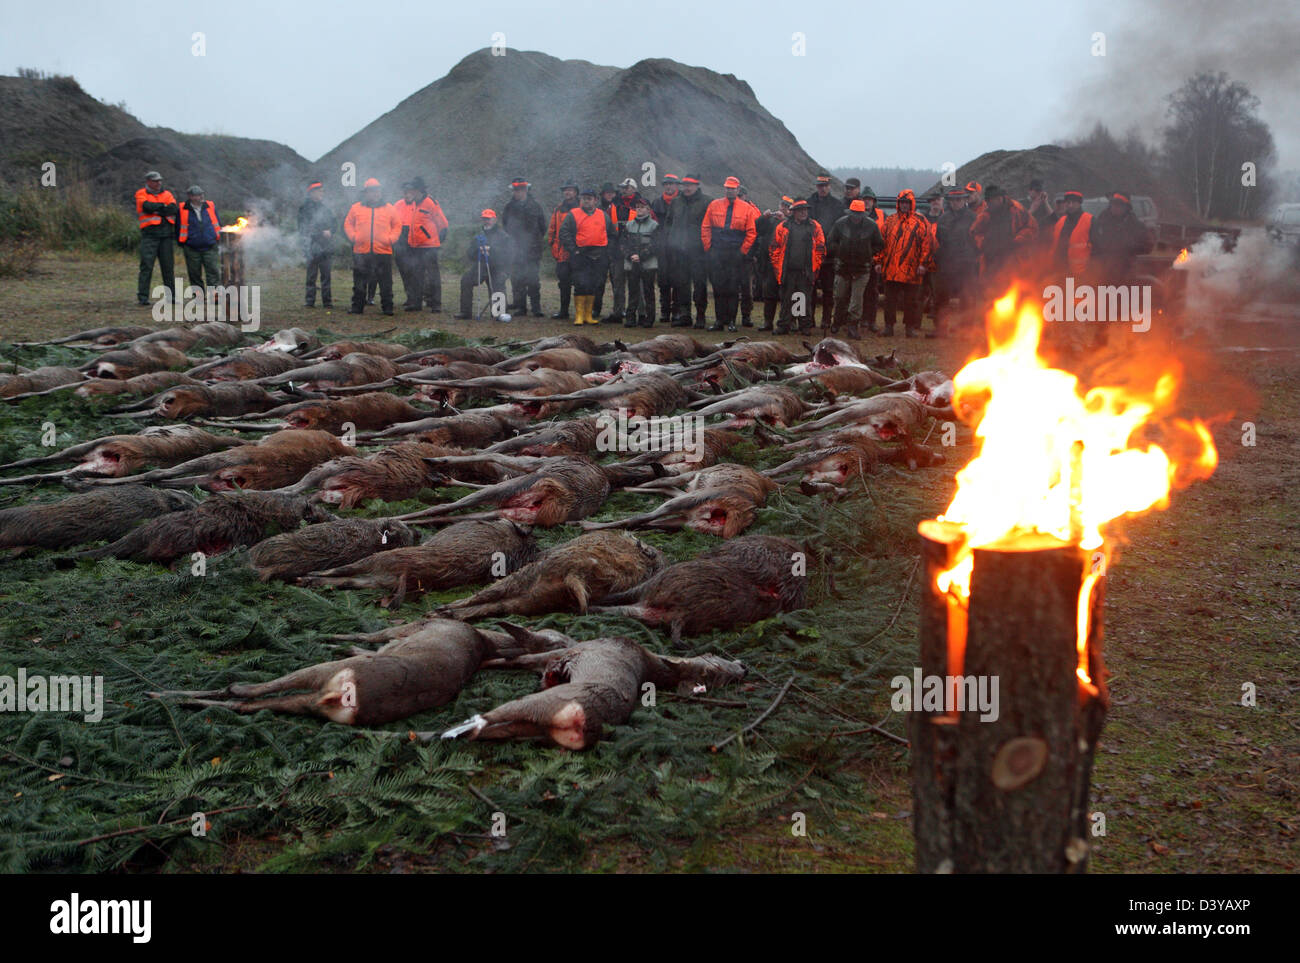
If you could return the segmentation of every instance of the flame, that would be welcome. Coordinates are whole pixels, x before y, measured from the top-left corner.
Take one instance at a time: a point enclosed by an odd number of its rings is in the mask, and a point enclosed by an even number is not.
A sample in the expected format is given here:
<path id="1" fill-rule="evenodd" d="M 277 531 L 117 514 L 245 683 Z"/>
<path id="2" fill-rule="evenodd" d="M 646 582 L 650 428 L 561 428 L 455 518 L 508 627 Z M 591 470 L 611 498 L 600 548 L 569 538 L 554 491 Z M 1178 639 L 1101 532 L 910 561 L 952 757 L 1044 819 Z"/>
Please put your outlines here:
<path id="1" fill-rule="evenodd" d="M 247 217 L 239 217 L 234 225 L 226 225 L 221 228 L 221 233 L 241 233 L 250 226 Z"/>
<path id="2" fill-rule="evenodd" d="M 1186 264 L 1189 259 L 1189 252 L 1187 248 L 1183 248 L 1173 262 L 1173 267 L 1180 267 Z"/>
<path id="3" fill-rule="evenodd" d="M 988 320 L 989 355 L 970 362 L 956 375 L 954 404 L 959 411 L 975 409 L 978 455 L 957 474 L 957 493 L 939 521 L 959 524 L 963 536 L 951 566 L 937 577 L 937 587 L 963 608 L 968 605 L 974 548 L 1032 533 L 1041 533 L 1094 552 L 1094 563 L 1081 588 L 1078 613 L 1079 679 L 1088 684 L 1087 657 L 1088 614 L 1093 587 L 1105 568 L 1105 526 L 1119 517 L 1165 506 L 1176 476 L 1188 472 L 1206 478 L 1218 462 L 1210 430 L 1201 422 L 1159 417 L 1171 406 L 1178 388 L 1175 370 L 1163 371 L 1148 389 L 1113 386 L 1082 388 L 1076 375 L 1049 366 L 1037 353 L 1043 321 L 1037 306 L 1027 303 L 1017 308 L 1018 293 L 1014 288 L 996 302 Z M 1132 444 L 1134 434 L 1149 426 L 1177 438 L 1178 457 L 1156 444 Z"/>

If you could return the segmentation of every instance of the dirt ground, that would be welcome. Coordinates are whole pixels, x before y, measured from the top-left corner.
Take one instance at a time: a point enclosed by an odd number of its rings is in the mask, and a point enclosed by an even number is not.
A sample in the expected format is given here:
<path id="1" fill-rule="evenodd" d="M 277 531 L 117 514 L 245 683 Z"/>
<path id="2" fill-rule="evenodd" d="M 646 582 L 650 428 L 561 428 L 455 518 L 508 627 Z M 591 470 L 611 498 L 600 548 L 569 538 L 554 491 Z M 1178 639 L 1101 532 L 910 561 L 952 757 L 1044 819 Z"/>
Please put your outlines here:
<path id="1" fill-rule="evenodd" d="M 1294 872 L 1300 864 L 1300 503 L 1300 412 L 1300 332 L 1284 325 L 1244 324 L 1200 334 L 1182 346 L 1202 360 L 1188 366 L 1184 395 L 1190 411 L 1214 416 L 1213 433 L 1222 461 L 1211 479 L 1175 493 L 1169 507 L 1124 524 L 1107 587 L 1106 650 L 1113 704 L 1102 736 L 1093 781 L 1093 808 L 1106 816 L 1106 835 L 1097 839 L 1090 868 L 1096 872 Z M 785 783 L 790 805 L 764 807 L 717 836 L 663 839 L 673 869 L 909 871 L 911 858 L 907 750 L 867 733 L 870 749 L 843 761 L 866 796 L 859 805 L 826 804 L 837 831 L 810 839 L 791 836 L 788 811 L 797 803 L 812 811 L 821 764 L 814 753 Z M 37 276 L 0 286 L 0 343 L 31 340 L 113 323 L 151 323 L 148 309 L 134 306 L 135 263 L 127 257 L 44 257 Z M 398 282 L 397 314 L 389 319 L 370 307 L 361 318 L 346 314 L 350 275 L 336 270 L 334 310 L 303 308 L 299 272 L 288 269 L 249 279 L 262 284 L 263 331 L 284 327 L 325 328 L 343 337 L 438 328 L 468 338 L 531 338 L 573 330 L 573 324 L 529 319 L 505 324 L 452 322 L 450 315 L 404 314 Z M 952 497 L 952 474 L 973 452 L 965 431 L 945 470 L 888 482 L 885 497 L 898 496 L 891 532 L 915 532 L 915 521 L 938 514 Z M 853 641 L 912 651 L 916 589 L 902 577 L 917 552 L 906 542 L 878 549 L 892 565 L 889 590 L 897 612 L 870 612 L 870 623 L 884 627 L 877 640 L 855 632 Z M 967 341 L 870 338 L 864 344 L 868 355 L 896 350 L 913 370 L 935 367 L 953 373 L 983 345 Z M 603 841 L 588 848 L 580 860 L 587 869 L 635 870 L 647 864 L 648 845 Z M 279 849 L 276 840 L 245 837 L 228 849 L 222 868 L 251 867 Z M 882 683 L 857 696 L 855 717 L 888 718 L 888 691 Z M 23 642 L 6 630 L 16 620 L 14 611 L 0 617 L 0 662 L 20 660 Z M 371 867 L 419 869 L 421 860 L 380 853 Z M 554 281 L 542 282 L 547 314 L 557 308 Z M 455 278 L 444 278 L 444 305 L 456 305 Z M 615 334 L 612 325 L 583 328 L 583 333 Z M 0 593 L 0 605 L 18 589 L 11 581 Z M 893 674 L 887 666 L 876 667 L 878 682 Z M 1254 691 L 1254 706 L 1243 705 L 1244 690 Z M 702 341 L 735 337 L 700 333 Z M 0 586 L 14 577 L 0 567 Z M 901 719 L 884 726 L 902 733 Z M 845 701 L 855 697 L 831 687 Z"/>

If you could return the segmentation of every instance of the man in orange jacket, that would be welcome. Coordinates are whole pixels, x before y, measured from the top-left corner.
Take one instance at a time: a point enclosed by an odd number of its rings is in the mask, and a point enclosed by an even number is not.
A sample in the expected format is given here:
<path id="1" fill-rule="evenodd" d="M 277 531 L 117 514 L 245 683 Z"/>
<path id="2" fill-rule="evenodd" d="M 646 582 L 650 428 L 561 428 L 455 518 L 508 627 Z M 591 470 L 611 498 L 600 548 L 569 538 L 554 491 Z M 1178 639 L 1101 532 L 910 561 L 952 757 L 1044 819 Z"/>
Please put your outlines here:
<path id="1" fill-rule="evenodd" d="M 442 295 L 438 253 L 440 245 L 448 230 L 448 222 L 438 202 L 430 197 L 423 179 L 417 176 L 403 185 L 404 197 L 393 206 L 403 227 L 396 248 L 395 259 L 406 293 L 405 311 L 418 311 L 426 302 L 432 312 L 440 312 Z"/>
<path id="2" fill-rule="evenodd" d="M 344 226 L 345 234 L 353 246 L 353 295 L 349 314 L 361 314 L 364 310 L 367 280 L 377 280 L 381 301 L 382 314 L 393 316 L 392 256 L 394 244 L 401 235 L 402 223 L 400 216 L 393 206 L 382 201 L 380 181 L 371 177 L 364 182 L 362 199 L 352 205 L 345 219 Z"/>
<path id="3" fill-rule="evenodd" d="M 984 191 L 985 205 L 972 224 L 970 232 L 980 250 L 981 260 L 981 290 L 986 297 L 1000 297 L 1015 273 L 1025 277 L 1029 271 L 1036 241 L 1037 223 L 1020 204 L 995 185 L 991 185 Z"/>
<path id="4" fill-rule="evenodd" d="M 925 274 L 933 265 L 934 245 L 930 222 L 915 212 L 915 196 L 911 190 L 904 190 L 898 195 L 896 213 L 886 219 L 884 233 L 885 245 L 881 261 L 885 298 L 884 314 L 885 336 L 893 336 L 899 307 L 902 308 L 906 338 L 920 337 L 922 280 Z"/>
<path id="5" fill-rule="evenodd" d="M 163 189 L 161 173 L 150 171 L 145 176 L 145 186 L 135 192 L 134 198 L 140 233 L 139 266 L 137 300 L 140 305 L 149 305 L 153 268 L 156 261 L 161 269 L 163 284 L 171 289 L 175 283 L 174 248 L 175 224 L 178 213 L 178 204 L 171 192 Z"/>
<path id="6" fill-rule="evenodd" d="M 737 177 L 729 176 L 724 182 L 725 197 L 713 200 L 707 205 L 701 225 L 701 239 L 708 261 L 708 268 L 714 294 L 715 320 L 709 331 L 734 330 L 740 300 L 740 285 L 744 275 L 744 260 L 755 242 L 757 212 L 753 205 L 738 197 L 740 183 Z"/>
<path id="7" fill-rule="evenodd" d="M 814 324 L 812 320 L 814 288 L 826 254 L 825 238 L 819 222 L 809 216 L 808 200 L 800 199 L 793 202 L 790 217 L 776 226 L 769 248 L 769 256 L 777 282 L 780 287 L 782 311 L 777 321 L 775 332 L 780 335 L 790 333 L 790 324 L 795 321 L 801 334 L 810 333 Z"/>

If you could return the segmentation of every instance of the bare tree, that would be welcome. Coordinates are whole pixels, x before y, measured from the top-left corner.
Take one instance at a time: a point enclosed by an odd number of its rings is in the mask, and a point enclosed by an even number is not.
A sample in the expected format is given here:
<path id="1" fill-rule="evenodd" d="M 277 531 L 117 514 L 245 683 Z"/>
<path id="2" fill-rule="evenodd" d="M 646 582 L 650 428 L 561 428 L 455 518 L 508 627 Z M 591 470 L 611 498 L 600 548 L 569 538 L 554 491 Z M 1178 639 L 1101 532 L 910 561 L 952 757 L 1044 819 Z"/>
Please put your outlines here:
<path id="1" fill-rule="evenodd" d="M 1272 164 L 1275 154 L 1273 138 L 1267 125 L 1257 115 L 1259 101 L 1243 83 L 1230 80 L 1226 73 L 1202 72 L 1191 77 L 1168 98 L 1170 123 L 1163 133 L 1163 161 L 1172 178 L 1201 218 L 1249 217 L 1258 214 L 1267 199 L 1263 171 Z M 1255 186 L 1245 183 L 1244 163 L 1254 164 Z"/>

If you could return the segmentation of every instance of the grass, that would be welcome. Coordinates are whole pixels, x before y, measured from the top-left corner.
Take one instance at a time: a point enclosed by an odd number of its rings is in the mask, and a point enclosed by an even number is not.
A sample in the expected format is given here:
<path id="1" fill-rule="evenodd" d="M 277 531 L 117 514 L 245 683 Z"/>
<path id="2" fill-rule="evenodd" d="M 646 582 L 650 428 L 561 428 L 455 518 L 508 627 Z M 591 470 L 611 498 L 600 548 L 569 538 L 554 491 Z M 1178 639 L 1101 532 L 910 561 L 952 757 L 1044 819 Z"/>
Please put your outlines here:
<path id="1" fill-rule="evenodd" d="M 437 730 L 534 687 L 532 676 L 481 672 L 452 704 L 371 733 L 302 718 L 171 707 L 145 698 L 145 691 L 261 680 L 335 655 L 323 635 L 380 628 L 392 618 L 367 593 L 312 591 L 254 579 L 242 551 L 211 560 L 206 577 L 121 561 L 54 569 L 49 552 L 0 563 L 0 672 L 103 674 L 107 706 L 100 724 L 55 714 L 0 714 L 0 869 L 175 871 L 910 871 L 910 794 L 906 747 L 872 734 L 844 735 L 874 722 L 902 735 L 903 720 L 889 713 L 887 680 L 915 664 L 915 524 L 941 511 L 952 495 L 952 470 L 972 454 L 964 428 L 946 466 L 910 474 L 886 468 L 857 497 L 830 507 L 789 490 L 772 498 L 752 530 L 807 540 L 831 555 L 837 591 L 814 569 L 810 608 L 729 633 L 691 640 L 689 652 L 720 651 L 744 660 L 754 670 L 742 686 L 709 695 L 730 705 L 708 705 L 664 694 L 591 752 L 573 754 L 526 744 L 422 744 L 407 731 Z M 1240 375 L 1256 395 L 1237 414 L 1259 424 L 1259 445 L 1243 449 L 1235 421 L 1215 429 L 1224 463 L 1211 481 L 1176 495 L 1169 509 L 1132 522 L 1108 583 L 1107 634 L 1114 704 L 1102 736 L 1092 795 L 1108 826 L 1092 860 L 1094 872 L 1295 870 L 1296 784 L 1296 486 L 1295 355 L 1243 355 Z M 23 340 L 142 317 L 132 306 L 135 266 L 127 257 L 72 255 L 42 260 L 38 275 L 7 287 L 0 308 L 5 340 Z M 537 336 L 571 329 L 558 323 L 463 324 L 417 315 L 354 318 L 301 308 L 297 271 L 262 276 L 266 327 L 326 328 L 341 336 L 392 328 L 408 344 L 427 343 L 434 328 L 469 337 Z M 40 398 L 0 407 L 0 461 L 38 453 L 41 424 L 54 422 L 62 446 L 110 432 L 118 423 L 81 404 Z M 616 631 L 667 652 L 667 637 L 624 618 L 557 615 L 529 621 L 588 637 Z M 912 367 L 960 367 L 959 344 L 897 341 Z M 2 359 L 32 365 L 77 360 L 83 351 L 5 347 Z M 673 558 L 687 558 L 713 543 L 701 535 L 647 535 Z M 760 715 L 793 674 L 795 685 L 760 728 L 714 753 L 709 748 Z M 645 497 L 623 493 L 603 508 L 600 519 L 651 505 Z M 56 489 L 4 490 L 0 507 L 61 495 Z M 412 619 L 462 590 L 430 595 L 400 613 Z M 1258 708 L 1240 707 L 1241 682 L 1256 684 Z M 772 457 L 746 445 L 740 458 L 765 465 Z M 410 503 L 362 508 L 371 515 L 416 508 Z M 191 834 L 197 811 L 212 824 L 205 837 Z M 505 814 L 506 837 L 490 834 L 497 812 Z M 793 834 L 800 813 L 807 835 Z"/>

